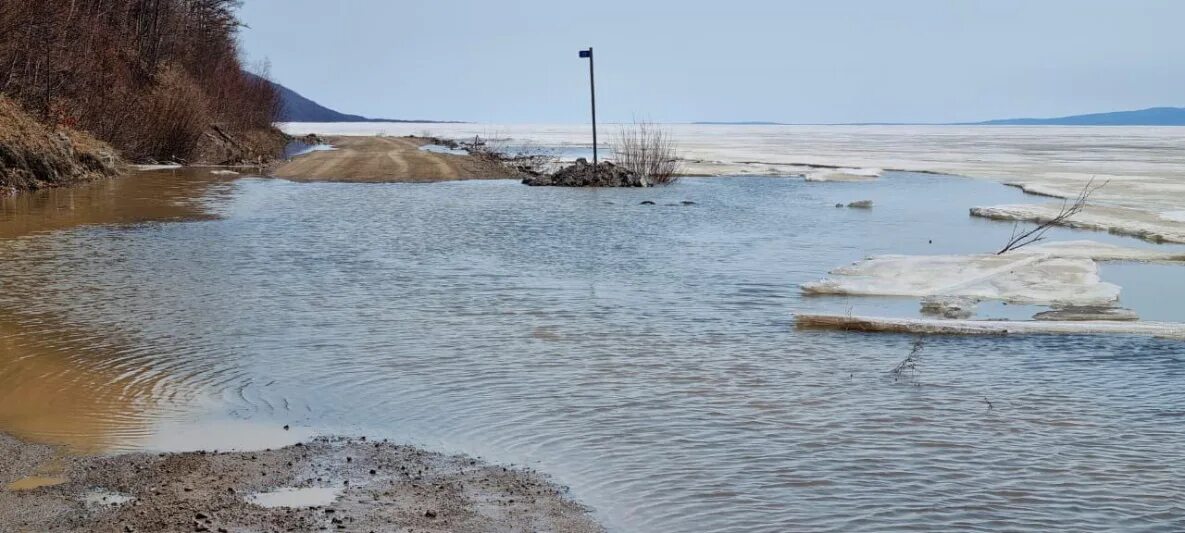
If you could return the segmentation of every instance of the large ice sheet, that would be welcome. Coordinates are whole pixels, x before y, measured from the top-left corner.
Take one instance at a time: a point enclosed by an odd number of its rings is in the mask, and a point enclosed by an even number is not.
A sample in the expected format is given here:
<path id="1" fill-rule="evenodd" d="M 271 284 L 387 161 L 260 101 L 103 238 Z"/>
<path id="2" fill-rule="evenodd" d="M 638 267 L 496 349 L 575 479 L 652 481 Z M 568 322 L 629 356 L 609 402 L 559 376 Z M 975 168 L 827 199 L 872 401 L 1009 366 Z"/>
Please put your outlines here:
<path id="1" fill-rule="evenodd" d="M 689 173 L 708 175 L 756 174 L 797 175 L 810 166 L 928 171 L 991 179 L 1021 186 L 1033 192 L 1062 197 L 1074 197 L 1089 179 L 1111 182 L 1091 198 L 1096 203 L 1160 212 L 1178 212 L 1185 206 L 1185 128 L 1160 127 L 963 126 L 781 126 L 669 124 Z M 402 123 L 293 123 L 281 125 L 287 133 L 317 133 L 333 135 L 428 134 L 447 137 L 503 137 L 550 146 L 589 146 L 590 132 L 588 125 L 406 124 Z M 616 125 L 606 124 L 601 129 L 602 148 L 608 153 Z"/>
<path id="2" fill-rule="evenodd" d="M 833 270 L 828 279 L 804 284 L 801 288 L 805 294 L 932 297 L 939 296 L 997 300 L 1013 303 L 1066 306 L 1104 306 L 1113 304 L 1119 299 L 1120 286 L 1100 281 L 1096 262 L 1088 258 L 1058 257 L 1040 253 L 952 256 L 914 256 L 890 255 L 873 257 Z"/>

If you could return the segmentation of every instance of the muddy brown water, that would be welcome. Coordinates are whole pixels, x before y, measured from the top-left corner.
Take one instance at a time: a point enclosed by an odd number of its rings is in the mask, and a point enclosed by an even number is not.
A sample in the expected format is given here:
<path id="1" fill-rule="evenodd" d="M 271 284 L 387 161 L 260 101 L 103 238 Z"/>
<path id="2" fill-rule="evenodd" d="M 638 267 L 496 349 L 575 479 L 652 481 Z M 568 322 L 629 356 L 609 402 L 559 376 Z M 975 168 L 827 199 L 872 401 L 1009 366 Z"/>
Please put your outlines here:
<path id="1" fill-rule="evenodd" d="M 950 177 L 897 173 L 871 184 L 812 184 L 785 178 L 686 179 L 667 189 L 602 191 L 528 188 L 506 180 L 420 184 L 302 184 L 259 178 L 232 179 L 191 170 L 148 173 L 82 187 L 0 200 L 0 431 L 85 452 L 276 446 L 317 433 L 366 434 L 537 468 L 565 484 L 612 529 L 624 531 L 949 530 L 1177 530 L 1185 528 L 1185 348 L 1179 342 L 1127 337 L 932 338 L 927 341 L 917 373 L 903 379 L 888 374 L 912 346 L 912 337 L 795 331 L 791 313 L 820 310 L 917 314 L 912 299 L 802 298 L 796 285 L 873 253 L 963 253 L 989 251 L 1008 236 L 1012 225 L 969 218 L 967 206 L 1017 201 L 1021 193 L 998 185 Z M 1152 319 L 1184 320 L 1180 266 L 1117 265 L 1104 267 L 1103 277 L 1126 286 L 1123 304 Z M 1089 238 L 1139 247 L 1153 246 L 1130 239 L 1064 229 L 1055 238 Z M 1029 306 L 988 306 L 985 312 L 1011 317 L 1031 315 Z M 874 199 L 873 210 L 835 209 L 835 203 Z"/>

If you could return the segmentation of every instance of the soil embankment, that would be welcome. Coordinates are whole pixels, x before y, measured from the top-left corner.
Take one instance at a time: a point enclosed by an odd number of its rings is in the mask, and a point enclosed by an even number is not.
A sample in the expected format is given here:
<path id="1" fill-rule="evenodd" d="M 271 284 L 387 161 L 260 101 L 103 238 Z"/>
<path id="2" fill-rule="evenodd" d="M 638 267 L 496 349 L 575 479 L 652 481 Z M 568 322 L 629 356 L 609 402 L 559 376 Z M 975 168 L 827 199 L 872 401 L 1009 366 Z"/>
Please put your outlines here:
<path id="1" fill-rule="evenodd" d="M 401 137 L 356 137 L 350 136 L 325 139 L 337 149 L 308 153 L 280 166 L 273 171 L 274 176 L 295 181 L 320 181 L 374 183 L 447 181 L 469 179 L 501 179 L 518 177 L 516 173 L 495 161 L 471 156 L 431 152 L 419 149 L 431 141 L 423 138 Z"/>
<path id="2" fill-rule="evenodd" d="M 359 439 L 321 439 L 280 449 L 251 452 L 196 452 L 176 454 L 136 454 L 107 457 L 79 457 L 60 460 L 59 485 L 28 481 L 40 462 L 47 460 L 49 448 L 25 444 L 0 435 L 0 450 L 13 459 L 7 467 L 0 467 L 0 523 L 19 531 L 299 531 L 316 530 L 462 532 L 517 531 L 601 532 L 584 507 L 567 498 L 566 491 L 533 472 L 488 465 L 463 456 L 445 456 L 411 447 Z"/>
<path id="3" fill-rule="evenodd" d="M 50 128 L 34 120 L 9 99 L 0 95 L 0 196 L 20 190 L 30 190 L 75 184 L 99 178 L 114 176 L 119 172 L 120 162 L 113 148 L 87 134 L 67 128 Z"/>

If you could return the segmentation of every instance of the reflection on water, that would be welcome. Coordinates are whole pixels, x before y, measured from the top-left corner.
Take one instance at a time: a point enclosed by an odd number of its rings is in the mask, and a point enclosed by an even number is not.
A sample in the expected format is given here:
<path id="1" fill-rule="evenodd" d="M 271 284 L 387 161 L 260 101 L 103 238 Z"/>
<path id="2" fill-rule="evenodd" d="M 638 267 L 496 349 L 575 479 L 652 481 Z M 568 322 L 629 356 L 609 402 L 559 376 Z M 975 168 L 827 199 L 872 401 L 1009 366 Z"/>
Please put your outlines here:
<path id="1" fill-rule="evenodd" d="M 1178 342 L 1122 337 L 930 338 L 911 383 L 896 382 L 887 374 L 908 352 L 912 339 L 899 336 L 794 331 L 792 312 L 851 306 L 918 312 L 899 303 L 799 297 L 797 284 L 821 277 L 827 270 L 874 253 L 958 253 L 991 251 L 1010 234 L 1012 225 L 968 218 L 967 206 L 1015 201 L 1020 193 L 998 185 L 927 175 L 892 174 L 873 184 L 812 184 L 790 179 L 686 179 L 669 188 L 646 190 L 537 189 L 502 180 L 408 185 L 301 184 L 259 179 L 205 183 L 164 203 L 207 207 L 220 217 L 188 222 L 77 227 L 0 241 L 0 309 L 12 330 L 1 353 L 8 360 L 48 360 L 20 377 L 0 365 L 0 395 L 47 376 L 61 375 L 41 403 L 69 406 L 60 412 L 23 408 L 24 419 L 76 417 L 104 422 L 65 434 L 57 422 L 43 438 L 94 442 L 114 448 L 155 448 L 181 424 L 206 428 L 228 419 L 271 428 L 287 426 L 388 437 L 535 467 L 557 477 L 613 528 L 633 531 L 1182 529 L 1185 521 L 1179 486 L 1185 478 L 1185 351 Z M 1125 306 L 1179 320 L 1185 311 L 1134 290 Z M 1149 245 L 1106 235 L 1063 230 L 1050 236 Z M 69 397 L 68 382 L 123 401 Z M 1173 283 L 1177 270 L 1149 270 L 1142 283 Z M 874 199 L 873 210 L 834 209 L 834 203 Z M 5 430 L 23 422 L 11 415 L 0 420 Z"/>

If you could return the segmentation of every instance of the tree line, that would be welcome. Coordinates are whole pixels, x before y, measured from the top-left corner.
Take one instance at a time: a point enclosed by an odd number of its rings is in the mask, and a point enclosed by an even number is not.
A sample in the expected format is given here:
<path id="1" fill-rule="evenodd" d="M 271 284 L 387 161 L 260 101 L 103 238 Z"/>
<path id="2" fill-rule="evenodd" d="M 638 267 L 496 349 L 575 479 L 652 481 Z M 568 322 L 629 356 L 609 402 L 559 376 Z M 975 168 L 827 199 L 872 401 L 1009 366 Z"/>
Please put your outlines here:
<path id="1" fill-rule="evenodd" d="M 0 5 L 0 93 L 18 102 L 25 110 L 47 124 L 83 129 L 112 144 L 132 160 L 188 159 L 195 151 L 204 133 L 213 125 L 230 132 L 269 129 L 280 111 L 279 95 L 267 78 L 244 73 L 236 36 L 241 25 L 236 16 L 239 0 L 1 0 Z"/>

